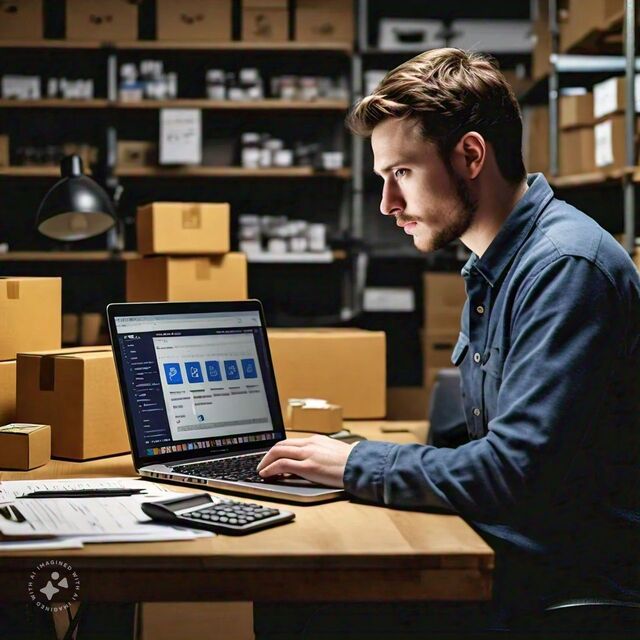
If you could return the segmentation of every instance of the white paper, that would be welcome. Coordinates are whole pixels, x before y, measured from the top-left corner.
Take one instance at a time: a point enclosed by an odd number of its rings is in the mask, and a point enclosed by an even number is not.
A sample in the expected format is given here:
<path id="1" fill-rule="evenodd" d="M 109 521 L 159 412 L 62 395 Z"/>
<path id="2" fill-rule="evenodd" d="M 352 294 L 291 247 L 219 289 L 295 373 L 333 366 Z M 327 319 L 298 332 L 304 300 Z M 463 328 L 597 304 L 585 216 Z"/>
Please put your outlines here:
<path id="1" fill-rule="evenodd" d="M 595 135 L 595 160 L 597 168 L 612 164 L 614 160 L 613 155 L 612 121 L 610 120 L 597 124 L 594 129 Z"/>
<path id="2" fill-rule="evenodd" d="M 594 117 L 599 118 L 617 111 L 619 107 L 617 103 L 617 78 L 611 78 L 595 85 L 593 90 L 594 98 Z"/>
<path id="3" fill-rule="evenodd" d="M 17 550 L 42 550 L 65 549 L 79 549 L 84 546 L 82 539 L 66 538 L 56 538 L 51 540 L 31 540 L 0 542 L 0 551 Z"/>
<path id="4" fill-rule="evenodd" d="M 160 113 L 160 125 L 159 158 L 160 164 L 194 164 L 198 165 L 202 163 L 202 124 L 201 111 L 197 109 L 162 109 Z"/>

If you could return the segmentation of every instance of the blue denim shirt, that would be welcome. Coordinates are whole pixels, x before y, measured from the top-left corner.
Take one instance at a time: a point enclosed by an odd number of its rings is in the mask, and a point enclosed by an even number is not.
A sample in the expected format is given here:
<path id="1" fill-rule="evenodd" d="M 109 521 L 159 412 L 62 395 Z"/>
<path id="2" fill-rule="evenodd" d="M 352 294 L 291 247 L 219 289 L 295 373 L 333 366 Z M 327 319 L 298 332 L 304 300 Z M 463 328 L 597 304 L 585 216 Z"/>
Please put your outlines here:
<path id="1" fill-rule="evenodd" d="M 558 598 L 585 596 L 640 598 L 640 282 L 637 270 L 623 248 L 593 220 L 565 202 L 556 199 L 544 176 L 538 174 L 528 177 L 528 188 L 481 259 L 473 254 L 462 271 L 467 293 L 460 333 L 451 361 L 460 368 L 469 442 L 455 449 L 361 441 L 350 454 L 344 474 L 345 489 L 356 498 L 411 510 L 437 506 L 458 513 L 482 534 L 496 551 L 499 573 L 494 590 L 515 601 L 527 594 L 528 606 L 538 607 Z"/>

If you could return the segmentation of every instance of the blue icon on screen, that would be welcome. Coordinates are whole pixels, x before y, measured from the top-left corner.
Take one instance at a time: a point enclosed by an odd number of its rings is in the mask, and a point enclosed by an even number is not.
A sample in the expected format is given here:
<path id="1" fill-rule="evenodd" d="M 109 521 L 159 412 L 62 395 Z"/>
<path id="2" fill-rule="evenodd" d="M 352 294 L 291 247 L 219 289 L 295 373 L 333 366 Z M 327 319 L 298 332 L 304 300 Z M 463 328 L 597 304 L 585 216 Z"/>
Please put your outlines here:
<path id="1" fill-rule="evenodd" d="M 222 381 L 222 376 L 219 361 L 206 361 L 205 363 L 207 374 L 208 381 L 212 381 L 217 382 Z"/>
<path id="2" fill-rule="evenodd" d="M 257 378 L 257 373 L 254 359 L 242 359 L 241 362 L 243 370 L 244 376 L 246 378 Z"/>
<path id="3" fill-rule="evenodd" d="M 183 384 L 183 380 L 179 364 L 177 363 L 164 363 L 164 368 L 166 380 L 169 385 L 179 384 Z"/>
<path id="4" fill-rule="evenodd" d="M 227 380 L 235 380 L 240 379 L 240 375 L 238 367 L 236 360 L 225 360 L 224 363 Z"/>
<path id="5" fill-rule="evenodd" d="M 201 366 L 199 362 L 185 362 L 184 364 L 187 374 L 187 378 L 190 383 L 199 383 L 203 382 L 203 378 Z"/>
<path id="6" fill-rule="evenodd" d="M 198 414 L 197 418 L 199 422 L 204 422 L 205 418 L 203 414 Z"/>

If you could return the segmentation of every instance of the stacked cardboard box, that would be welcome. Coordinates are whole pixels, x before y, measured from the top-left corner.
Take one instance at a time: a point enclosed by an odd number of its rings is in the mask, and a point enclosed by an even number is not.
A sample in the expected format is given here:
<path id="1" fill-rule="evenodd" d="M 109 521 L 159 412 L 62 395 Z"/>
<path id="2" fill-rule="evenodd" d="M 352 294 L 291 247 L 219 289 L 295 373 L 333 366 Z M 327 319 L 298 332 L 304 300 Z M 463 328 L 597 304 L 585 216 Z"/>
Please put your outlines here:
<path id="1" fill-rule="evenodd" d="M 297 0 L 296 4 L 295 25 L 295 39 L 304 42 L 352 42 L 354 38 L 354 28 L 353 3 L 345 0 Z"/>
<path id="2" fill-rule="evenodd" d="M 232 0 L 168 0 L 156 0 L 156 39 L 167 41 L 185 41 L 226 42 L 232 40 Z"/>
<path id="3" fill-rule="evenodd" d="M 563 0 L 566 8 L 564 21 L 560 24 L 560 50 L 565 52 L 572 48 L 576 47 L 593 33 L 604 30 L 613 18 L 622 17 L 624 9 L 624 0 Z"/>
<path id="4" fill-rule="evenodd" d="M 230 243 L 230 208 L 228 204 L 166 202 L 147 205 L 138 209 L 137 226 L 138 251 L 145 257 L 127 262 L 127 301 L 191 301 L 238 300 L 247 298 L 248 293 L 246 256 L 241 253 L 229 253 Z"/>
<path id="5" fill-rule="evenodd" d="M 424 306 L 423 361 L 423 382 L 429 397 L 439 369 L 452 367 L 450 357 L 459 336 L 462 309 L 466 300 L 466 293 L 463 278 L 457 273 L 426 273 L 424 277 Z"/>
<path id="6" fill-rule="evenodd" d="M 112 42 L 123 41 L 132 41 L 138 39 L 138 3 L 130 0 L 66 0 L 66 36 L 68 40 L 76 40 L 80 41 L 93 40 Z"/>
<path id="7" fill-rule="evenodd" d="M 43 0 L 13 0 L 10 2 L 0 2 L 0 40 L 39 40 L 43 38 L 44 28 L 43 5 Z"/>
<path id="8" fill-rule="evenodd" d="M 289 40 L 289 16 L 287 0 L 242 0 L 242 40 L 253 42 L 280 42 Z"/>
<path id="9" fill-rule="evenodd" d="M 559 122 L 560 126 L 559 149 L 559 171 L 561 175 L 569 175 L 593 172 L 596 168 L 595 161 L 595 151 L 593 101 L 593 93 L 582 93 L 584 94 L 562 96 L 560 100 L 560 106 Z"/>
<path id="10" fill-rule="evenodd" d="M 524 130 L 524 134 L 523 138 L 524 142 L 523 148 L 525 164 L 529 173 L 535 173 L 539 172 L 547 174 L 549 171 L 549 109 L 547 105 L 540 105 L 527 107 L 523 112 Z"/>

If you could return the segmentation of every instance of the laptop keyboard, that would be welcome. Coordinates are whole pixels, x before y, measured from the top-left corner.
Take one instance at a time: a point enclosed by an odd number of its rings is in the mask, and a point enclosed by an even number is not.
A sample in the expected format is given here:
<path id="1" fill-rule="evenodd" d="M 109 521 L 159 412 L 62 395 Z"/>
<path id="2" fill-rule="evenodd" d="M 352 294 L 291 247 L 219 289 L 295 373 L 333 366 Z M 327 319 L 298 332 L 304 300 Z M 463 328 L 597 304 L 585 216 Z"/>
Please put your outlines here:
<path id="1" fill-rule="evenodd" d="M 264 453 L 227 458 L 176 466 L 174 470 L 185 475 L 231 481 L 256 482 L 262 483 L 266 481 L 258 475 L 256 468 Z"/>

